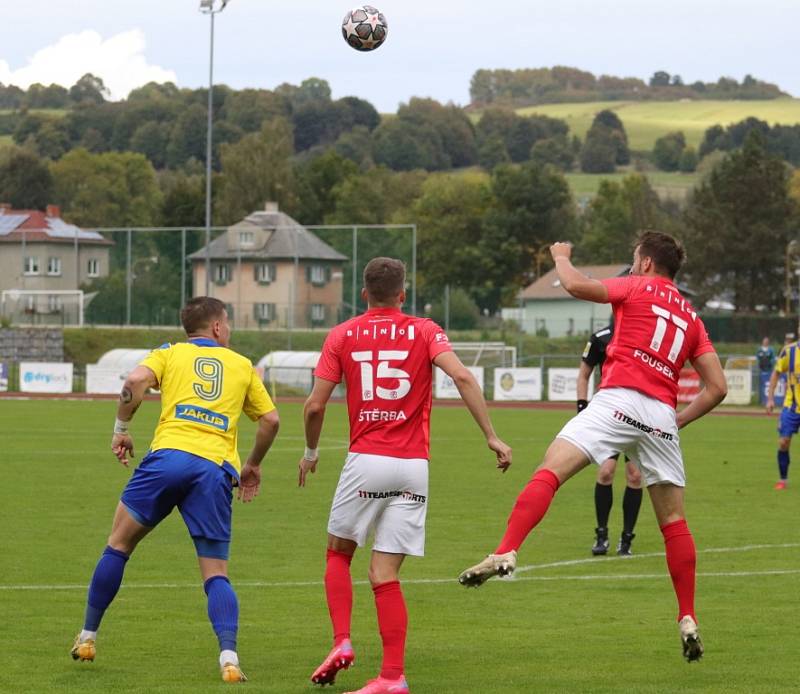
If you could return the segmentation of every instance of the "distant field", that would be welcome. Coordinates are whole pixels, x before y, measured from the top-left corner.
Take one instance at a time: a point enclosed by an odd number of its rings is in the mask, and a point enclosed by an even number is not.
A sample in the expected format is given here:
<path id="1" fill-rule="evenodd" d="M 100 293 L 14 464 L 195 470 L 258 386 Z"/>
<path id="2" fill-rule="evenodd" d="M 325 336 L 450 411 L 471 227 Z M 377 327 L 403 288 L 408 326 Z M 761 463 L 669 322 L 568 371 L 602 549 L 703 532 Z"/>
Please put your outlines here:
<path id="1" fill-rule="evenodd" d="M 696 184 L 699 178 L 698 174 L 689 174 L 652 171 L 645 174 L 656 192 L 663 198 L 674 198 L 683 199 Z M 568 173 L 564 175 L 577 199 L 595 196 L 602 180 L 608 180 L 619 182 L 633 172 L 628 171 L 611 174 L 596 174 Z"/>
<path id="2" fill-rule="evenodd" d="M 597 112 L 606 109 L 614 110 L 622 120 L 627 132 L 631 149 L 638 151 L 652 151 L 655 140 L 668 132 L 679 130 L 684 132 L 688 143 L 696 146 L 700 144 L 706 129 L 716 124 L 726 125 L 753 116 L 771 123 L 793 124 L 800 123 L 800 99 L 778 99 L 757 101 L 714 101 L 638 102 L 623 101 L 559 104 L 544 105 L 519 109 L 519 114 L 530 115 L 536 113 L 566 120 L 574 133 L 583 138 Z"/>
<path id="3" fill-rule="evenodd" d="M 0 135 L 0 147 L 4 147 L 9 146 L 13 144 L 13 140 L 11 135 Z"/>
<path id="4" fill-rule="evenodd" d="M 516 580 L 493 580 L 479 590 L 465 590 L 456 582 L 457 573 L 495 547 L 514 500 L 570 411 L 493 409 L 496 430 L 514 447 L 514 464 L 506 475 L 498 475 L 478 431 L 463 408 L 435 407 L 432 418 L 431 479 L 426 558 L 408 560 L 402 571 L 410 618 L 406 675 L 414 694 L 557 692 L 671 694 L 675 692 L 765 694 L 798 692 L 796 662 L 800 646 L 795 599 L 800 571 L 800 542 L 795 522 L 800 486 L 775 493 L 774 419 L 761 415 L 704 418 L 681 433 L 688 470 L 687 512 L 698 546 L 698 614 L 706 645 L 704 661 L 688 666 L 681 658 L 674 597 L 663 554 L 663 540 L 645 498 L 631 558 L 592 558 L 594 470 L 586 470 L 560 489 L 548 516 L 523 545 Z M 101 625 L 96 663 L 73 663 L 67 652 L 82 620 L 87 582 L 105 542 L 119 492 L 131 474 L 114 460 L 107 448 L 116 405 L 108 402 L 0 401 L 0 426 L 4 432 L 0 494 L 5 530 L 0 536 L 0 613 L 14 648 L 0 672 L 0 692 L 79 694 L 187 694 L 230 691 L 218 680 L 217 655 L 192 546 L 177 512 L 147 538 L 128 565 L 122 590 Z M 250 681 L 243 690 L 267 694 L 307 694 L 313 690 L 308 678 L 329 647 L 330 629 L 323 589 L 326 517 L 346 448 L 346 419 L 343 405 L 331 404 L 322 437 L 320 467 L 303 491 L 296 487 L 296 464 L 303 447 L 301 405 L 279 402 L 282 429 L 265 463 L 262 493 L 253 504 L 235 507 L 231 575 L 241 602 L 240 655 Z M 371 591 L 365 583 L 369 551 L 359 551 L 352 567 L 356 581 L 353 637 L 358 663 L 324 691 L 334 694 L 359 687 L 379 670 L 380 650 Z M 133 424 L 138 463 L 158 417 L 157 403 L 145 402 Z M 611 524 L 615 547 L 620 528 L 623 480 L 618 470 Z M 244 417 L 239 445 L 244 455 L 253 440 L 254 426 Z"/>
<path id="5" fill-rule="evenodd" d="M 67 109 L 31 109 L 27 112 L 33 114 L 57 117 L 63 117 L 70 111 Z M 8 114 L 14 112 L 14 109 L 0 109 L 0 115 Z"/>

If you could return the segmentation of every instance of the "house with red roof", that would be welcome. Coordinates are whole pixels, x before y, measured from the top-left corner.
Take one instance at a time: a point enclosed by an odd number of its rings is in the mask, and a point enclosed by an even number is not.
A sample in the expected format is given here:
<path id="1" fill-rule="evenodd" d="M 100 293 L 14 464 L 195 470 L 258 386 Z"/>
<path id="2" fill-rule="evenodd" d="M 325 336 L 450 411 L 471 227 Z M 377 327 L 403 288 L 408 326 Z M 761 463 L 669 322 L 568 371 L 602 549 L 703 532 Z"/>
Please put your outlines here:
<path id="1" fill-rule="evenodd" d="M 0 203 L 0 294 L 5 300 L 0 312 L 11 315 L 8 304 L 10 299 L 18 299 L 24 304 L 20 307 L 14 307 L 13 314 L 21 311 L 31 317 L 31 322 L 63 322 L 57 318 L 63 308 L 64 290 L 78 290 L 81 285 L 109 274 L 110 249 L 114 243 L 97 232 L 84 230 L 63 220 L 58 205 L 48 205 L 45 211 L 12 209 L 9 204 Z M 33 321 L 37 316 L 54 316 L 52 321 Z"/>

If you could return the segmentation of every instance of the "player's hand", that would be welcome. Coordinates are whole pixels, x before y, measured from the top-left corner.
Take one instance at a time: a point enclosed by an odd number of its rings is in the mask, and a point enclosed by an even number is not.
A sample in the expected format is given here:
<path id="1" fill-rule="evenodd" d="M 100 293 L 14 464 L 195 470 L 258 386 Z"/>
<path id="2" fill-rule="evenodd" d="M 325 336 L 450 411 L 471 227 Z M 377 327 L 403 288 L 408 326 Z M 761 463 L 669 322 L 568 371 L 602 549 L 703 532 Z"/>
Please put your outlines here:
<path id="1" fill-rule="evenodd" d="M 766 409 L 766 413 L 770 415 L 773 413 L 774 407 L 774 399 L 772 398 L 768 398 L 765 405 Z"/>
<path id="2" fill-rule="evenodd" d="M 112 451 L 119 461 L 121 463 L 127 467 L 129 462 L 129 458 L 134 458 L 133 442 L 132 437 L 128 434 L 118 434 L 114 433 L 112 437 L 111 447 Z"/>
<path id="3" fill-rule="evenodd" d="M 241 469 L 239 485 L 237 492 L 237 499 L 245 503 L 250 502 L 260 493 L 261 477 L 261 470 L 260 465 L 251 465 L 248 461 Z"/>
<path id="4" fill-rule="evenodd" d="M 496 436 L 492 436 L 487 441 L 488 448 L 496 453 L 497 463 L 496 467 L 505 473 L 512 463 L 512 449 Z"/>
<path id="5" fill-rule="evenodd" d="M 299 470 L 298 485 L 300 487 L 304 487 L 306 482 L 306 477 L 308 472 L 315 473 L 318 461 L 318 458 L 312 461 L 302 457 L 298 466 Z"/>
<path id="6" fill-rule="evenodd" d="M 561 257 L 570 259 L 572 250 L 572 244 L 568 242 L 556 242 L 550 246 L 551 255 L 554 261 Z"/>

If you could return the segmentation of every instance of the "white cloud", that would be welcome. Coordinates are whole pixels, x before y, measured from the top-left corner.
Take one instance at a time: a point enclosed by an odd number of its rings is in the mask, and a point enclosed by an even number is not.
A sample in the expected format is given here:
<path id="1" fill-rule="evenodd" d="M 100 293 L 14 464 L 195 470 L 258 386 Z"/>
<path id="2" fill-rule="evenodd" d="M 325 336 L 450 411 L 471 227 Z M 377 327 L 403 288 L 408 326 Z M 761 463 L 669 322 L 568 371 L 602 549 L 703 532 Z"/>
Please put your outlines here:
<path id="1" fill-rule="evenodd" d="M 65 35 L 54 44 L 38 50 L 23 68 L 12 70 L 6 61 L 0 60 L 0 82 L 26 88 L 37 82 L 47 85 L 54 83 L 69 87 L 87 72 L 102 78 L 113 99 L 124 98 L 133 89 L 149 82 L 177 82 L 177 76 L 173 71 L 148 64 L 144 53 L 146 44 L 143 32 L 136 29 L 117 34 L 105 40 L 98 32 L 89 30 Z"/>

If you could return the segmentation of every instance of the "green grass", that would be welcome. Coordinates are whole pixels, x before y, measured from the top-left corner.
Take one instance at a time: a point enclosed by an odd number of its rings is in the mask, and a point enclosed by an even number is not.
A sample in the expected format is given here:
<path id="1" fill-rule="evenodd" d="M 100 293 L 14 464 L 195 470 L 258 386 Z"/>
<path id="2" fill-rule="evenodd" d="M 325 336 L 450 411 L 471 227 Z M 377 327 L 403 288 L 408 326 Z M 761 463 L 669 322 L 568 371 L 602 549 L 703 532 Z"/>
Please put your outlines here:
<path id="1" fill-rule="evenodd" d="M 716 124 L 727 125 L 753 116 L 773 124 L 800 124 L 800 99 L 777 99 L 756 101 L 716 101 L 708 100 L 663 102 L 659 101 L 641 102 L 620 101 L 560 104 L 550 104 L 519 109 L 519 113 L 526 115 L 541 114 L 566 120 L 572 132 L 583 139 L 596 113 L 604 109 L 610 109 L 616 112 L 622 121 L 628 135 L 630 148 L 635 151 L 652 151 L 656 139 L 672 131 L 683 131 L 689 144 L 698 146 L 702 140 L 706 129 Z"/>
<path id="2" fill-rule="evenodd" d="M 668 197 L 682 199 L 694 188 L 698 181 L 698 174 L 690 174 L 650 171 L 645 174 L 653 188 L 662 198 Z M 601 182 L 605 180 L 620 182 L 626 177 L 632 175 L 631 170 L 612 174 L 600 174 L 566 173 L 565 176 L 576 198 L 580 199 L 593 196 L 597 193 Z"/>
<path id="3" fill-rule="evenodd" d="M 13 145 L 13 137 L 10 135 L 0 135 L 0 148 L 9 146 Z"/>
<path id="4" fill-rule="evenodd" d="M 796 691 L 796 655 L 800 646 L 795 595 L 800 564 L 795 520 L 800 488 L 774 493 L 774 422 L 766 417 L 709 417 L 683 432 L 689 480 L 686 509 L 699 549 L 698 610 L 708 653 L 702 663 L 687 665 L 680 657 L 673 592 L 664 565 L 662 541 L 647 500 L 643 507 L 632 560 L 588 558 L 593 528 L 593 471 L 585 471 L 560 491 L 549 514 L 519 555 L 522 569 L 515 581 L 493 581 L 477 591 L 465 591 L 453 580 L 460 570 L 494 548 L 514 499 L 569 411 L 493 410 L 496 428 L 515 447 L 515 464 L 505 477 L 497 473 L 469 416 L 462 408 L 437 408 L 433 417 L 431 485 L 426 558 L 407 560 L 403 575 L 410 614 L 407 673 L 413 691 L 423 694 L 532 692 L 783 692 Z M 0 615 L 12 655 L 0 671 L 0 692 L 187 692 L 228 690 L 218 681 L 215 647 L 190 541 L 176 513 L 140 546 L 127 568 L 124 586 L 102 625 L 96 663 L 74 663 L 67 654 L 72 638 L 81 625 L 86 585 L 106 539 L 117 498 L 129 475 L 107 451 L 115 406 L 109 402 L 0 401 L 5 482 L 0 489 L 5 529 L 0 538 Z M 326 518 L 346 446 L 344 407 L 335 403 L 328 411 L 319 470 L 304 491 L 296 488 L 295 465 L 302 448 L 300 406 L 280 403 L 282 430 L 265 464 L 263 492 L 253 505 L 235 507 L 231 574 L 241 602 L 240 654 L 253 691 L 284 694 L 312 691 L 307 677 L 329 647 L 329 626 L 322 585 Z M 354 636 L 359 667 L 343 674 L 331 693 L 355 688 L 379 669 L 380 651 L 370 587 L 361 582 L 355 586 Z M 145 402 L 132 428 L 139 456 L 144 452 L 158 414 L 157 403 Z M 364 581 L 369 553 L 360 551 L 353 564 L 354 578 Z M 620 532 L 621 472 L 610 530 Z M 250 446 L 254 429 L 247 421 L 240 438 L 242 453 Z"/>

